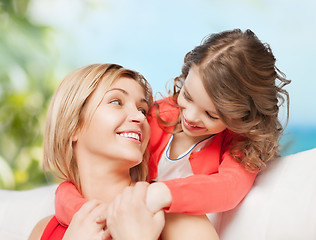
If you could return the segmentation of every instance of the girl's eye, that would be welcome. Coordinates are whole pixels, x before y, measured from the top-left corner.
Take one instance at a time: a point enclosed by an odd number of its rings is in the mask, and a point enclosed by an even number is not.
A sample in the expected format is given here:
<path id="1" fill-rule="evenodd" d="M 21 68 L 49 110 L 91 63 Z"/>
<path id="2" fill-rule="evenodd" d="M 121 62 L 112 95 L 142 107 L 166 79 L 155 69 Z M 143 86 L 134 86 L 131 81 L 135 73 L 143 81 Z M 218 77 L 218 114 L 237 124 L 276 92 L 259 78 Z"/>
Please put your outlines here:
<path id="1" fill-rule="evenodd" d="M 112 103 L 118 105 L 122 105 L 122 104 L 121 100 L 117 99 L 113 99 L 115 100 L 112 100 L 108 103 Z"/>
<path id="2" fill-rule="evenodd" d="M 139 111 L 142 112 L 143 115 L 146 116 L 147 116 L 148 113 L 146 109 L 142 108 L 140 108 Z"/>
<path id="3" fill-rule="evenodd" d="M 190 97 L 187 95 L 185 91 L 183 93 L 184 98 L 189 101 L 192 101 Z"/>
<path id="4" fill-rule="evenodd" d="M 206 111 L 207 116 L 212 119 L 216 120 L 220 118 L 216 117 L 215 117 L 208 112 Z"/>

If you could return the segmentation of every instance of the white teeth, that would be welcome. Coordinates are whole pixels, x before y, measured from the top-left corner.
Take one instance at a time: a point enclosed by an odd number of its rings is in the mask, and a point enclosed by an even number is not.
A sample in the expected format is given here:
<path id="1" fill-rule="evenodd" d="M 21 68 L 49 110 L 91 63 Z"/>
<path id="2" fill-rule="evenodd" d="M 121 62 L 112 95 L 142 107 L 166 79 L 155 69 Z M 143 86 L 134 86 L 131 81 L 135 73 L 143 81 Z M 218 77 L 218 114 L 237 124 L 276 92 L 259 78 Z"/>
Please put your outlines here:
<path id="1" fill-rule="evenodd" d="M 129 133 L 120 133 L 119 135 L 124 137 L 136 139 L 136 140 L 140 141 L 140 138 L 139 134 L 131 132 Z"/>

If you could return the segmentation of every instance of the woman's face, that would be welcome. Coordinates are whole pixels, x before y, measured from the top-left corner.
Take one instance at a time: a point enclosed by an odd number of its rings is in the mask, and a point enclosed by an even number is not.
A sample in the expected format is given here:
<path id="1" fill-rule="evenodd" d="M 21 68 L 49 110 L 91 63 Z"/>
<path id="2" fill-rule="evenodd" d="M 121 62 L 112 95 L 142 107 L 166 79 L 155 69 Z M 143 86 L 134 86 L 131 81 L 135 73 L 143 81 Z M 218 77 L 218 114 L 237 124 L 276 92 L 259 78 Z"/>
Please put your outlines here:
<path id="1" fill-rule="evenodd" d="M 148 105 L 145 99 L 145 94 L 144 90 L 136 80 L 126 77 L 121 77 L 114 82 L 106 92 L 101 102 L 97 108 L 89 124 L 85 124 L 74 138 L 76 144 L 77 152 L 76 150 L 77 157 L 83 157 L 89 159 L 100 159 L 102 162 L 105 159 L 116 162 L 122 161 L 132 167 L 141 162 L 149 140 L 150 132 L 150 128 L 146 118 L 148 110 Z M 89 109 L 89 101 L 87 106 Z"/>
<path id="2" fill-rule="evenodd" d="M 188 136 L 193 137 L 197 141 L 201 140 L 206 137 L 220 132 L 227 128 L 226 126 L 219 117 L 217 113 L 216 109 L 204 86 L 197 67 L 196 66 L 192 66 L 186 78 L 183 86 L 179 94 L 177 101 L 180 108 L 181 125 L 184 133 Z"/>

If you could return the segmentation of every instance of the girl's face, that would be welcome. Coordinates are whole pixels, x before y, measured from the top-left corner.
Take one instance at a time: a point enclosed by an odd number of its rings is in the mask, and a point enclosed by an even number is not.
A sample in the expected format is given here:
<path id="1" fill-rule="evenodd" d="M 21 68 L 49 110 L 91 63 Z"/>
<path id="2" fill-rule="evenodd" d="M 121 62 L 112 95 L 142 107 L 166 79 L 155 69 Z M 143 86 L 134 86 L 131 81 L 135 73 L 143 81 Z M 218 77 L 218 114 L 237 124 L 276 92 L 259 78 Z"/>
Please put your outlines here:
<path id="1" fill-rule="evenodd" d="M 201 140 L 206 137 L 220 132 L 226 129 L 226 125 L 222 122 L 217 113 L 214 105 L 211 99 L 207 93 L 204 86 L 196 66 L 192 66 L 189 72 L 182 88 L 180 92 L 177 100 L 180 107 L 180 111 L 181 123 L 183 131 L 186 135 L 196 139 L 197 141 Z"/>
<path id="2" fill-rule="evenodd" d="M 150 132 L 150 128 L 146 118 L 148 110 L 148 105 L 145 96 L 144 90 L 136 80 L 126 77 L 121 77 L 114 82 L 105 94 L 101 102 L 97 108 L 89 124 L 85 124 L 73 140 L 76 142 L 77 154 L 77 159 L 81 156 L 86 159 L 99 159 L 102 161 L 108 159 L 117 163 L 119 159 L 125 162 L 129 167 L 133 167 L 141 162 L 149 140 Z M 87 106 L 89 109 L 89 101 Z"/>

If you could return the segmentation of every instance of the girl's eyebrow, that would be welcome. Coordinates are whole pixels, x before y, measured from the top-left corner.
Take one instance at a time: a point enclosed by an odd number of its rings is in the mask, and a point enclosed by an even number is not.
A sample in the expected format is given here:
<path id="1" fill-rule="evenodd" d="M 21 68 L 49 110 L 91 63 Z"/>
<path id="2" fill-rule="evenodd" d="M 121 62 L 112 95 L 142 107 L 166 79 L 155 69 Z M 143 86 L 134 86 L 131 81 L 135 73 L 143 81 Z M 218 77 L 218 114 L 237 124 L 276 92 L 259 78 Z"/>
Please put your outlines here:
<path id="1" fill-rule="evenodd" d="M 185 83 L 183 86 L 184 90 L 188 96 L 189 97 L 191 98 L 191 96 L 185 85 Z"/>

